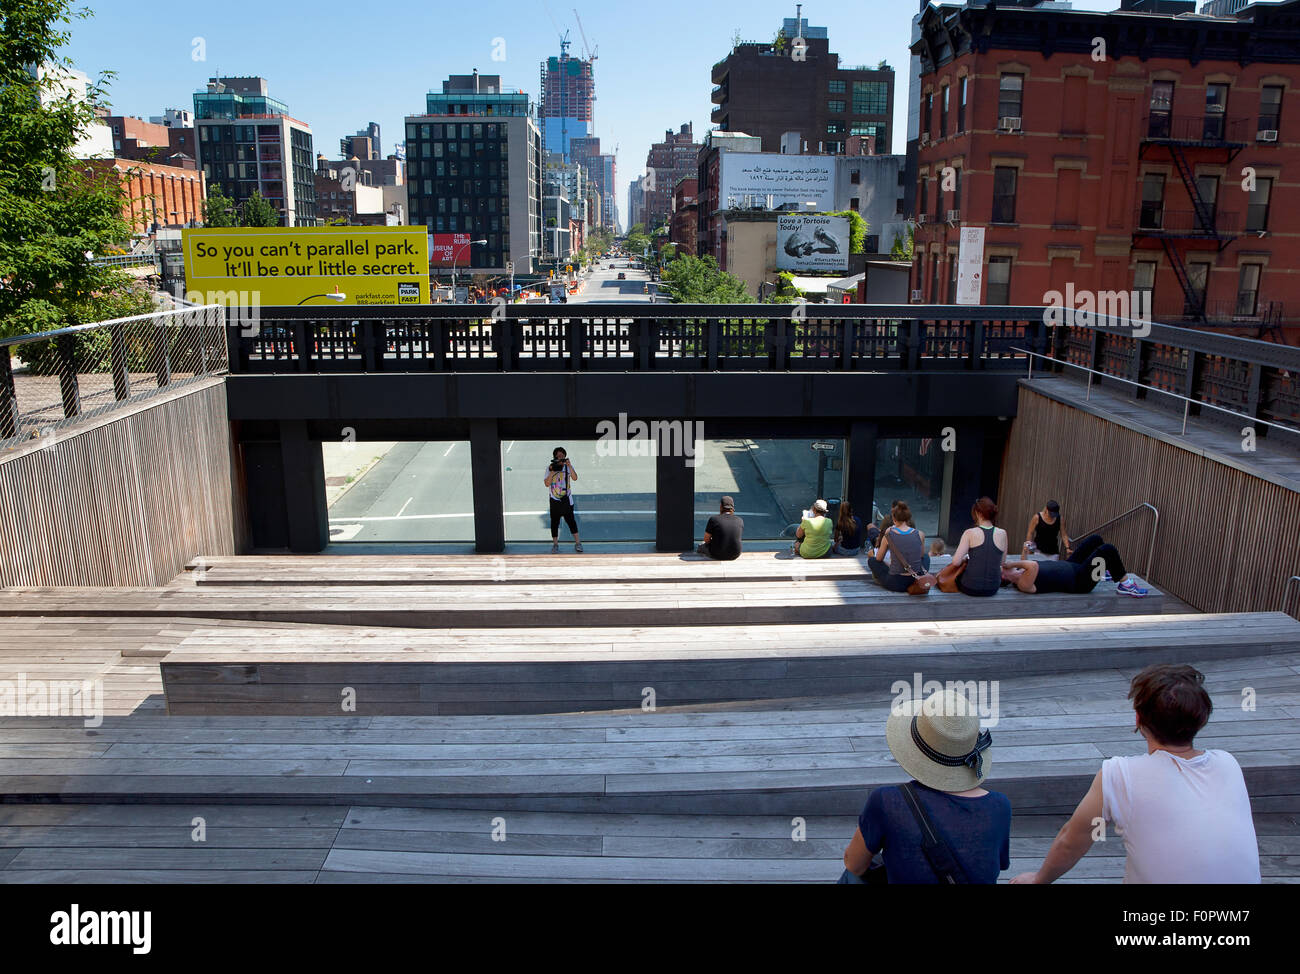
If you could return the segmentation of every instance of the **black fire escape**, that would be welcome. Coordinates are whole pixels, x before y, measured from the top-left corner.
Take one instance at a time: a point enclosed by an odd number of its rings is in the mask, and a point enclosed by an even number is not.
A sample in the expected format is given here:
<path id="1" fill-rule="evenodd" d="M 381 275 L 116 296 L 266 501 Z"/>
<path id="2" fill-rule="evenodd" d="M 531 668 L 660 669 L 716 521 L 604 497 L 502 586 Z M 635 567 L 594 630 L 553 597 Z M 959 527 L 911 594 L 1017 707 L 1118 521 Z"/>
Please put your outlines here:
<path id="1" fill-rule="evenodd" d="M 1144 119 L 1139 158 L 1161 158 L 1160 151 L 1167 152 L 1190 199 L 1191 210 L 1166 209 L 1167 186 L 1159 201 L 1143 199 L 1140 203 L 1133 235 L 1134 244 L 1145 238 L 1160 241 L 1184 295 L 1183 318 L 1205 326 L 1218 316 L 1207 306 L 1206 289 L 1198 289 L 1188 269 L 1187 256 L 1197 251 L 1208 252 L 1208 248 L 1188 245 L 1206 242 L 1215 244 L 1214 253 L 1219 253 L 1241 233 L 1240 213 L 1220 211 L 1217 198 L 1205 199 L 1192 166 L 1197 161 L 1227 165 L 1247 146 L 1244 137 L 1249 119 L 1228 120 L 1221 114 L 1208 112 L 1203 115 L 1182 117 L 1163 112 L 1153 111 Z"/>

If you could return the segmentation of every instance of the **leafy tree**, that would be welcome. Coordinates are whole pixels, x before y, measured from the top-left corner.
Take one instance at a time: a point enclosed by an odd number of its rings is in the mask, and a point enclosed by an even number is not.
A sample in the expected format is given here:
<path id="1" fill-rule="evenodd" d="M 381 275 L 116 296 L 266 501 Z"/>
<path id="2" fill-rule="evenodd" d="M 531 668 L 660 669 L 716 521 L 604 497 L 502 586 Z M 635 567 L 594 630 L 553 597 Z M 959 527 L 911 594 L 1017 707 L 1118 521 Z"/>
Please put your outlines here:
<path id="1" fill-rule="evenodd" d="M 675 303 L 728 304 L 755 302 L 746 290 L 744 282 L 730 274 L 719 270 L 715 259 L 711 256 L 699 257 L 688 255 L 675 258 L 663 271 L 660 289 L 670 294 Z"/>
<path id="2" fill-rule="evenodd" d="M 794 275 L 788 271 L 780 271 L 777 276 L 778 282 L 776 290 L 769 297 L 766 303 L 792 304 L 804 297 L 805 292 L 795 286 L 793 280 Z"/>
<path id="3" fill-rule="evenodd" d="M 914 225 L 908 223 L 905 235 L 896 236 L 891 247 L 891 259 L 910 262 L 913 258 L 914 238 Z"/>
<path id="4" fill-rule="evenodd" d="M 222 193 L 220 187 L 215 185 L 209 188 L 207 198 L 203 203 L 204 221 L 205 226 L 218 228 L 233 227 L 238 226 L 238 212 L 234 201 Z"/>
<path id="5" fill-rule="evenodd" d="M 250 197 L 244 200 L 239 209 L 239 221 L 241 226 L 248 227 L 277 227 L 281 225 L 281 215 L 271 204 L 262 197 L 257 190 Z"/>
<path id="6" fill-rule="evenodd" d="M 132 282 L 130 275 L 96 264 L 94 258 L 132 234 L 124 216 L 124 191 L 117 175 L 104 165 L 90 165 L 75 158 L 72 152 L 86 127 L 96 121 L 94 104 L 103 98 L 108 75 L 90 88 L 84 101 L 62 96 L 59 72 L 72 66 L 60 52 L 71 36 L 63 26 L 89 14 L 71 9 L 70 0 L 6 0 L 0 20 L 0 282 L 0 334 L 21 334 L 53 329 L 96 317 L 95 300 L 120 292 Z M 36 78 L 28 66 L 43 65 L 43 77 Z"/>
<path id="7" fill-rule="evenodd" d="M 859 212 L 851 210 L 828 213 L 824 215 L 849 218 L 850 230 L 849 253 L 863 253 L 865 246 L 865 240 L 869 225 Z"/>

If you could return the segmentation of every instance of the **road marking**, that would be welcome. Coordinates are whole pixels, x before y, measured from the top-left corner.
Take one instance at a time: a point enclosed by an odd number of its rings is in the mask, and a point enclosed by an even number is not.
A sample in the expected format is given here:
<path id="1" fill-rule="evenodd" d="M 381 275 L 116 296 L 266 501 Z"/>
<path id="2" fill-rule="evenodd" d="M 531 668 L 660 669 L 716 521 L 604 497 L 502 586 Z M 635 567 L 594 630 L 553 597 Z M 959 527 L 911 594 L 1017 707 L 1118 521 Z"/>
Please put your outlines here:
<path id="1" fill-rule="evenodd" d="M 413 497 L 407 498 L 407 500 L 398 511 L 397 517 L 401 517 L 404 513 L 407 508 L 413 501 Z"/>
<path id="2" fill-rule="evenodd" d="M 443 458 L 445 458 L 451 453 L 457 443 L 453 442 L 448 446 L 447 450 L 443 453 Z"/>
<path id="3" fill-rule="evenodd" d="M 515 445 L 515 441 L 511 441 L 508 445 L 506 450 L 507 454 L 512 450 L 514 445 Z"/>

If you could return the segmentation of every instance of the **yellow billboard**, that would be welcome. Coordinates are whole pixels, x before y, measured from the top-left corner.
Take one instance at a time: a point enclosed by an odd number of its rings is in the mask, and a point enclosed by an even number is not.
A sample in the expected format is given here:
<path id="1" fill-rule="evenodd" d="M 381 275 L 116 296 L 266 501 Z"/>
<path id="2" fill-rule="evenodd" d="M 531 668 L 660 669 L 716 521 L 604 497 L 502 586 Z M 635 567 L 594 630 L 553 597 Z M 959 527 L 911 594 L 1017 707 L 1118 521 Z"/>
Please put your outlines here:
<path id="1" fill-rule="evenodd" d="M 329 305 L 393 305 L 430 303 L 428 234 L 425 226 L 337 226 L 331 227 L 184 229 L 182 235 L 187 293 L 203 303 L 250 306 Z"/>

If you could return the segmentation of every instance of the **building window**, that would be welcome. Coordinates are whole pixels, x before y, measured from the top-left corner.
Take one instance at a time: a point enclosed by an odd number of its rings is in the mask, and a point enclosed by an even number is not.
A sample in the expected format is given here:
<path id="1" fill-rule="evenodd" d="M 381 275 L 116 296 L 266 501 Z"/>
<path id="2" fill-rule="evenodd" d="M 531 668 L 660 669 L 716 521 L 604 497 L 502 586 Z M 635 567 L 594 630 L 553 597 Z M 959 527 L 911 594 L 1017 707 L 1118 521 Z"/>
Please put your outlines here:
<path id="1" fill-rule="evenodd" d="M 1139 217 L 1139 226 L 1144 228 L 1162 229 L 1164 187 L 1165 179 L 1164 174 L 1154 173 L 1148 173 L 1143 176 L 1142 199 Z"/>
<path id="2" fill-rule="evenodd" d="M 1255 182 L 1255 188 L 1249 193 L 1245 228 L 1247 232 L 1259 232 L 1267 230 L 1271 192 L 1272 178 L 1258 178 Z"/>
<path id="3" fill-rule="evenodd" d="M 1258 311 L 1258 294 L 1262 265 L 1258 264 L 1242 264 L 1240 269 L 1235 312 L 1236 316 L 1255 316 Z"/>
<path id="4" fill-rule="evenodd" d="M 923 116 L 921 130 L 922 134 L 929 135 L 932 127 L 933 99 L 933 93 L 926 93 L 924 101 Z"/>
<path id="5" fill-rule="evenodd" d="M 845 130 L 844 122 L 840 121 L 833 121 L 827 123 L 827 133 L 833 135 L 843 135 Z"/>
<path id="6" fill-rule="evenodd" d="M 959 133 L 965 131 L 967 97 L 967 86 L 968 78 L 964 76 L 959 79 L 959 87 L 957 111 L 957 118 L 956 131 Z"/>
<path id="7" fill-rule="evenodd" d="M 885 115 L 888 110 L 888 86 L 887 82 L 871 81 L 855 81 L 853 85 L 852 104 L 852 112 L 856 115 Z"/>
<path id="8" fill-rule="evenodd" d="M 1208 84 L 1206 90 L 1206 102 L 1203 129 L 1203 141 L 1222 141 L 1225 133 L 1225 117 L 1229 85 L 1221 84 Z"/>
<path id="9" fill-rule="evenodd" d="M 1258 127 L 1259 131 L 1276 131 L 1280 129 L 1280 113 L 1284 88 L 1280 86 L 1262 86 L 1261 93 Z"/>
<path id="10" fill-rule="evenodd" d="M 1187 272 L 1190 295 L 1185 294 L 1184 301 L 1184 314 L 1190 316 L 1199 316 L 1204 312 L 1208 282 L 1208 278 L 1211 265 L 1207 262 L 1190 262 L 1187 267 Z"/>
<path id="11" fill-rule="evenodd" d="M 855 185 L 859 185 L 861 182 L 861 175 L 860 171 L 855 169 L 850 172 L 850 184 Z"/>
<path id="12" fill-rule="evenodd" d="M 1001 167 L 995 167 L 994 174 L 993 205 L 991 223 L 1014 223 L 1018 170 L 1014 167 Z"/>
<path id="13" fill-rule="evenodd" d="M 831 113 L 844 113 L 846 109 L 846 102 L 843 100 L 836 100 L 832 99 L 827 102 L 827 110 Z"/>
<path id="14" fill-rule="evenodd" d="M 939 258 L 936 253 L 931 259 L 930 286 L 929 292 L 930 298 L 930 303 L 938 303 L 938 299 L 940 287 L 939 276 Z"/>
<path id="15" fill-rule="evenodd" d="M 1217 203 L 1218 177 L 1206 175 L 1196 176 L 1195 185 L 1203 208 L 1196 214 L 1198 229 L 1204 232 L 1212 232 L 1215 227 L 1215 216 Z"/>
<path id="16" fill-rule="evenodd" d="M 994 305 L 1010 305 L 1010 282 L 1012 257 L 989 257 L 987 275 L 987 303 Z"/>
<path id="17" fill-rule="evenodd" d="M 923 214 L 927 211 L 928 187 L 928 175 L 922 174 L 919 184 L 919 198 L 917 212 Z"/>
<path id="18" fill-rule="evenodd" d="M 855 211 L 859 210 L 859 197 L 852 197 L 850 200 L 850 210 Z"/>
<path id="19" fill-rule="evenodd" d="M 1009 117 L 1022 118 L 1024 76 L 1020 74 L 1002 74 L 1000 79 L 998 115 L 999 119 Z"/>
<path id="20" fill-rule="evenodd" d="M 947 302 L 949 304 L 956 304 L 957 282 L 957 270 L 958 264 L 957 255 L 951 253 L 948 257 L 948 264 L 949 268 Z"/>
<path id="21" fill-rule="evenodd" d="M 844 80 L 830 80 L 828 83 L 828 92 L 834 94 L 841 94 L 846 92 L 846 84 Z"/>
<path id="22" fill-rule="evenodd" d="M 1157 266 L 1157 261 L 1137 261 L 1134 276 L 1134 290 L 1140 292 L 1153 293 Z"/>
<path id="23" fill-rule="evenodd" d="M 1155 81 L 1152 87 L 1152 94 L 1149 111 L 1148 132 L 1148 138 L 1168 138 L 1171 133 L 1171 118 L 1174 88 L 1174 83 L 1170 81 Z"/>
<path id="24" fill-rule="evenodd" d="M 946 137 L 948 133 L 949 102 L 950 96 L 950 86 L 945 84 L 942 88 L 940 111 L 940 137 Z"/>

